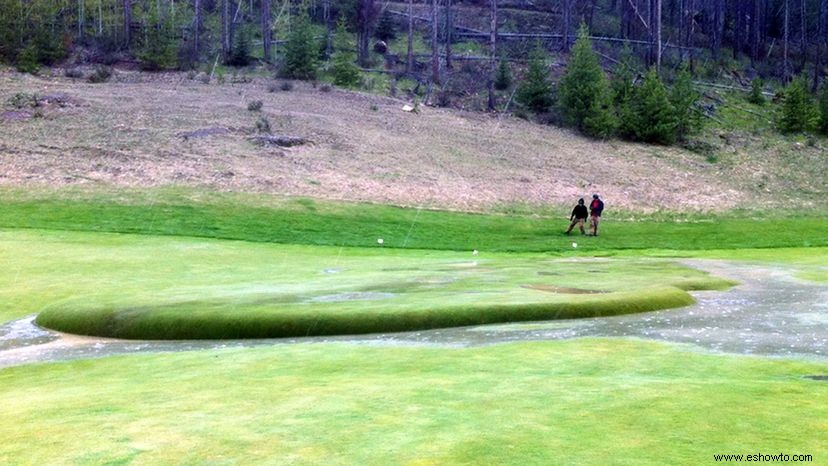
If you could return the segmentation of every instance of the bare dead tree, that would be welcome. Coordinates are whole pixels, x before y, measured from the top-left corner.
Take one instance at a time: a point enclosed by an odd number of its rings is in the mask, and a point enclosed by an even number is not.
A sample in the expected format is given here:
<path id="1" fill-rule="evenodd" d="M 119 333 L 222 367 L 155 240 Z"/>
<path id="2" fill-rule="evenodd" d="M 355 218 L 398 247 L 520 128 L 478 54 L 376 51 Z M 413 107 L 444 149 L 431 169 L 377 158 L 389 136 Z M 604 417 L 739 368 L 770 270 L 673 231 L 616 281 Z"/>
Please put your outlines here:
<path id="1" fill-rule="evenodd" d="M 331 3 L 330 0 L 323 0 L 323 20 L 325 24 L 326 29 L 326 33 L 325 56 L 330 58 L 332 54 L 332 28 L 330 10 Z"/>
<path id="2" fill-rule="evenodd" d="M 719 58 L 724 30 L 725 21 L 724 0 L 714 0 L 713 26 L 712 33 L 712 52 L 715 59 Z"/>
<path id="3" fill-rule="evenodd" d="M 788 82 L 790 74 L 789 61 L 789 0 L 784 0 L 783 45 L 783 81 Z"/>
<path id="4" fill-rule="evenodd" d="M 261 0 L 261 12 L 262 32 L 263 54 L 263 58 L 266 63 L 270 63 L 272 58 L 271 51 L 272 38 L 271 35 L 272 30 L 271 27 L 271 23 L 270 0 Z"/>
<path id="5" fill-rule="evenodd" d="M 656 49 L 655 47 L 656 61 L 656 69 L 660 74 L 662 53 L 662 0 L 654 0 L 655 2 L 654 20 L 651 24 L 655 31 Z"/>
<path id="6" fill-rule="evenodd" d="M 439 25 L 438 16 L 438 0 L 432 0 L 431 16 L 432 24 L 431 32 L 432 52 L 431 64 L 432 68 L 432 80 L 435 84 L 440 82 L 438 40 L 438 29 Z"/>
<path id="7" fill-rule="evenodd" d="M 755 66 L 756 61 L 759 59 L 762 33 L 761 12 L 761 0 L 753 0 L 753 8 L 751 20 L 751 33 L 751 59 Z"/>
<path id="8" fill-rule="evenodd" d="M 222 55 L 226 61 L 230 51 L 230 14 L 229 10 L 230 8 L 229 4 L 230 0 L 221 0 L 221 47 Z"/>
<path id="9" fill-rule="evenodd" d="M 490 61 L 489 77 L 487 83 L 488 98 L 487 105 L 487 109 L 490 111 L 494 111 L 496 106 L 496 99 L 494 85 L 494 79 L 496 71 L 497 35 L 497 0 L 490 0 L 490 53 L 489 57 Z"/>
<path id="10" fill-rule="evenodd" d="M 823 57 L 828 51 L 828 0 L 819 0 L 817 36 L 817 44 L 815 69 L 813 85 L 813 90 L 816 91 L 819 87 L 820 81 L 824 71 L 824 66 Z"/>
<path id="11" fill-rule="evenodd" d="M 452 4 L 452 0 L 445 0 L 446 3 L 445 8 L 446 11 L 445 16 L 445 56 L 445 65 L 446 69 L 453 69 L 452 60 L 452 52 L 451 45 L 452 47 L 453 25 Z"/>
<path id="12" fill-rule="evenodd" d="M 408 43 L 406 67 L 406 72 L 409 74 L 413 72 L 414 59 L 413 52 L 413 33 L 414 27 L 413 4 L 413 0 L 408 0 Z"/>
<path id="13" fill-rule="evenodd" d="M 123 27 L 124 31 L 124 39 L 126 48 L 130 48 L 131 38 L 132 8 L 132 4 L 131 0 L 123 0 L 123 17 L 124 23 Z"/>
<path id="14" fill-rule="evenodd" d="M 200 44 L 200 34 L 203 20 L 202 19 L 202 15 L 201 0 L 194 0 L 194 16 L 193 39 L 193 50 L 196 60 L 199 56 Z"/>
<path id="15" fill-rule="evenodd" d="M 801 62 L 800 69 L 804 69 L 807 57 L 807 41 L 806 37 L 807 33 L 807 26 L 806 15 L 807 9 L 805 0 L 800 0 L 800 38 Z"/>
<path id="16" fill-rule="evenodd" d="M 562 5 L 562 12 L 563 16 L 562 27 L 562 50 L 568 53 L 570 44 L 571 18 L 573 0 L 563 0 Z"/>

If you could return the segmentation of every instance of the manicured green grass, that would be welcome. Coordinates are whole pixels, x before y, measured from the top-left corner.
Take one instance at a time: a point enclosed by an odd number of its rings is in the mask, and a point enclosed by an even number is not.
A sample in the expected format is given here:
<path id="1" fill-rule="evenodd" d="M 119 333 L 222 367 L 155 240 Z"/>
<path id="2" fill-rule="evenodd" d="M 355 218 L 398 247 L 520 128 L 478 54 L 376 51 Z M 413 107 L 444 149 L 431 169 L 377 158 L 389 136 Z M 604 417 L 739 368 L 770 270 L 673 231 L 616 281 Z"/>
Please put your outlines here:
<path id="1" fill-rule="evenodd" d="M 828 456 L 828 393 L 825 384 L 802 376 L 828 373 L 826 364 L 703 354 L 680 346 L 630 340 L 584 339 L 572 341 L 523 343 L 469 349 L 377 348 L 339 344 L 295 345 L 120 357 L 0 369 L 0 464 L 540 464 L 708 464 L 720 453 L 767 453 L 810 454 L 818 465 Z"/>
<path id="2" fill-rule="evenodd" d="M 576 240 L 581 251 L 603 254 L 615 250 L 646 249 L 692 250 L 828 246 L 828 215 L 812 217 L 800 222 L 771 215 L 752 218 L 745 215 L 669 217 L 665 220 L 640 216 L 630 221 L 628 213 L 615 213 L 608 207 L 599 238 L 562 235 L 568 224 L 565 213 L 553 217 L 489 215 L 400 208 L 380 205 L 340 203 L 302 199 L 275 199 L 266 197 L 188 193 L 157 190 L 147 192 L 89 195 L 72 198 L 62 193 L 27 196 L 6 191 L 0 207 L 0 227 L 73 230 L 201 237 L 295 244 L 374 247 L 378 238 L 384 238 L 385 247 L 468 251 L 473 250 L 511 252 L 569 251 Z"/>
<path id="3" fill-rule="evenodd" d="M 683 306 L 693 301 L 684 290 L 728 287 L 731 283 L 662 259 L 651 260 L 630 258 L 583 261 L 537 254 L 470 253 L 284 245 L 177 237 L 24 230 L 0 232 L 0 256 L 5 266 L 0 272 L 0 320 L 38 312 L 38 324 L 73 333 L 132 338 L 251 338 L 397 331 L 487 323 L 611 315 Z"/>

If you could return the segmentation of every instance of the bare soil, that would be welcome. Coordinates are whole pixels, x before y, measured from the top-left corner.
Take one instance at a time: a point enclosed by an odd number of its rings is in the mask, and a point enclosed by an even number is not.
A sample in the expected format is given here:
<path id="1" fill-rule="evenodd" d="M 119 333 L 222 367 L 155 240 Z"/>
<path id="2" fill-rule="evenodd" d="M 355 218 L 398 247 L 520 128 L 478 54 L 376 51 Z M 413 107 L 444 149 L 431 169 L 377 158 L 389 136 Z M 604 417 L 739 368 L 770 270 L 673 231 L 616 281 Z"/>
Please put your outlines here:
<path id="1" fill-rule="evenodd" d="M 204 84 L 181 73 L 151 74 L 119 70 L 111 82 L 98 85 L 62 77 L 38 77 L 0 71 L 0 186 L 58 186 L 149 187 L 180 185 L 224 191 L 266 193 L 470 210 L 501 209 L 516 205 L 573 205 L 577 199 L 599 192 L 609 206 L 633 210 L 719 211 L 737 207 L 779 208 L 793 203 L 805 207 L 825 209 L 828 154 L 821 139 L 814 144 L 775 139 L 771 145 L 760 135 L 723 138 L 717 161 L 683 149 L 587 139 L 563 129 L 535 124 L 512 117 L 424 107 L 417 113 L 402 112 L 403 100 L 340 90 L 323 92 L 307 83 L 295 83 L 292 91 L 267 92 L 269 78 L 254 78 L 250 83 Z M 268 119 L 273 135 L 301 138 L 309 142 L 289 148 L 251 143 L 259 118 Z M 21 92 L 61 96 L 60 105 L 46 100 L 33 118 L 33 109 L 18 110 L 5 104 L 11 96 Z M 248 111 L 248 102 L 263 100 L 262 111 Z"/>

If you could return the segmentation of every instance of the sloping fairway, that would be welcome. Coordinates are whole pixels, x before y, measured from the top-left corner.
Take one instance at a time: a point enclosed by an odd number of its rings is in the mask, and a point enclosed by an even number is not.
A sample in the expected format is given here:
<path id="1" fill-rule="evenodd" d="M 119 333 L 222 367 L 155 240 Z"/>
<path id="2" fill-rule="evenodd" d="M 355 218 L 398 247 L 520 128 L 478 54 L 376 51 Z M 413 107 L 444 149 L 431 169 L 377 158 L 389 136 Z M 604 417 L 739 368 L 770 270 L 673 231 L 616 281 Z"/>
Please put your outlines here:
<path id="1" fill-rule="evenodd" d="M 828 373 L 827 364 L 705 354 L 680 346 L 629 340 L 591 339 L 570 341 L 522 343 L 466 349 L 376 348 L 343 344 L 309 344 L 120 357 L 0 369 L 0 464 L 363 464 L 713 464 L 713 454 L 809 454 L 814 464 L 823 464 L 828 454 L 828 390 L 825 383 L 804 376 Z"/>
<path id="2" fill-rule="evenodd" d="M 369 249 L 267 244 L 173 237 L 23 230 L 0 232 L 0 257 L 5 265 L 0 273 L 3 319 L 39 312 L 38 324 L 72 333 L 125 338 L 155 339 L 246 338 L 342 334 L 410 330 L 486 323 L 611 315 L 683 306 L 693 301 L 684 290 L 722 288 L 733 284 L 663 259 L 590 259 L 552 257 L 538 254 L 481 254 L 438 251 Z"/>

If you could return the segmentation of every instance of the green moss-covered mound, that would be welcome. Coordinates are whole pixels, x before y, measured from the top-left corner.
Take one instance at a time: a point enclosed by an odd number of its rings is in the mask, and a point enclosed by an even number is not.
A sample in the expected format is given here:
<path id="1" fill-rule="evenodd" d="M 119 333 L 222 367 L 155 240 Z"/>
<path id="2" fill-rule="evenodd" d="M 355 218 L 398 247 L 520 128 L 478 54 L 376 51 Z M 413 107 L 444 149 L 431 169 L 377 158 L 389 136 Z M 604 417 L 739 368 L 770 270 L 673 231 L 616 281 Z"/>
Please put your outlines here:
<path id="1" fill-rule="evenodd" d="M 632 258 L 600 259 L 574 256 L 560 257 L 537 254 L 479 254 L 431 251 L 280 245 L 202 239 L 83 233 L 17 231 L 0 233 L 0 250 L 14 251 L 8 272 L 0 272 L 0 280 L 16 281 L 4 299 L 21 313 L 39 312 L 37 324 L 56 330 L 78 334 L 137 339 L 214 339 L 284 337 L 391 332 L 492 323 L 604 316 L 672 308 L 694 302 L 686 290 L 724 288 L 733 284 L 669 260 Z"/>

